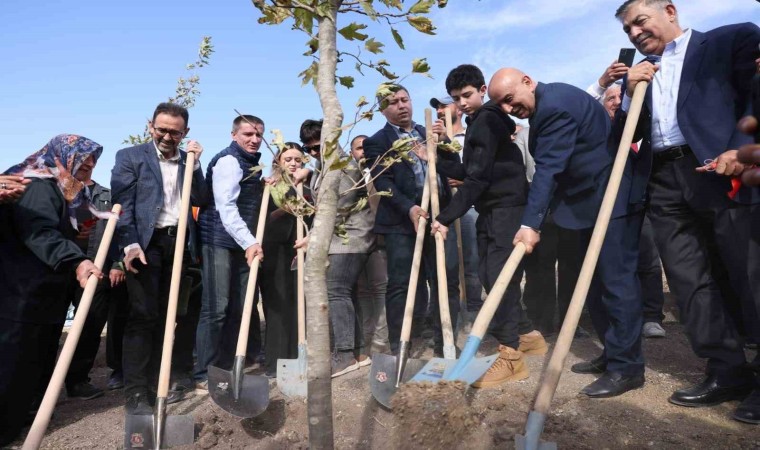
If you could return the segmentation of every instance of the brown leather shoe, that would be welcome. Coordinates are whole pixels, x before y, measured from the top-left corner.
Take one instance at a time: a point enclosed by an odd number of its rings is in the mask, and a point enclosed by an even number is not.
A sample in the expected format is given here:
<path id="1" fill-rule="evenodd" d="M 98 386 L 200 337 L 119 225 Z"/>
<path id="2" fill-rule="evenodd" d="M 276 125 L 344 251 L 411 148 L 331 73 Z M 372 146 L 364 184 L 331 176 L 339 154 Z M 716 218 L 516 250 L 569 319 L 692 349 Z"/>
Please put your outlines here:
<path id="1" fill-rule="evenodd" d="M 523 360 L 523 353 L 510 347 L 500 345 L 499 348 L 500 355 L 486 373 L 477 381 L 472 384 L 473 387 L 478 388 L 493 387 L 509 381 L 517 381 L 525 379 L 530 375 L 529 371 Z"/>
<path id="2" fill-rule="evenodd" d="M 545 355 L 548 351 L 548 346 L 542 334 L 538 330 L 534 330 L 529 333 L 525 334 L 519 336 L 519 345 L 518 350 L 525 354 L 530 356 L 539 355 Z"/>

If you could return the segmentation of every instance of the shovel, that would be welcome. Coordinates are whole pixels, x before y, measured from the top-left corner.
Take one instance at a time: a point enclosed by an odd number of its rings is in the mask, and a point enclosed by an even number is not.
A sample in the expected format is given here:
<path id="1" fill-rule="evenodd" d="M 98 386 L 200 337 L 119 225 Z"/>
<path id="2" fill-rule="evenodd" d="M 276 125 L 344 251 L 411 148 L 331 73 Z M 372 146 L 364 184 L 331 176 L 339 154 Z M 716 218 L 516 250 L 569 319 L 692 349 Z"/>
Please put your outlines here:
<path id="1" fill-rule="evenodd" d="M 95 291 L 100 280 L 94 276 L 89 276 L 74 318 L 72 326 L 69 332 L 42 401 L 30 430 L 23 445 L 23 450 L 34 450 L 39 448 L 50 419 L 72 359 L 90 308 Z M 102 269 L 106 259 L 121 208 L 117 203 L 113 207 L 93 264 L 99 269 Z"/>
<path id="2" fill-rule="evenodd" d="M 279 359 L 277 365 L 277 385 L 281 392 L 288 397 L 307 397 L 307 364 L 305 320 L 305 304 L 303 279 L 304 261 L 304 248 L 297 248 L 297 309 L 298 331 L 298 359 Z M 297 240 L 303 239 L 305 225 L 302 221 L 302 217 L 298 216 L 297 221 Z M 303 184 L 297 184 L 298 193 L 302 196 Z"/>
<path id="3" fill-rule="evenodd" d="M 647 88 L 648 82 L 639 82 L 636 86 L 610 177 L 588 248 L 566 316 L 538 390 L 533 410 L 529 413 L 525 429 L 525 435 L 516 435 L 516 448 L 520 450 L 545 450 L 556 449 L 556 443 L 544 442 L 540 438 L 561 374 L 566 359 L 578 324 L 606 233 L 625 167 Z"/>
<path id="4" fill-rule="evenodd" d="M 257 276 L 261 258 L 258 254 L 252 261 L 247 285 L 236 350 L 232 370 L 225 370 L 212 365 L 208 365 L 208 383 L 209 393 L 213 401 L 220 407 L 229 413 L 242 418 L 254 417 L 265 411 L 269 403 L 269 382 L 265 376 L 244 374 L 245 362 L 249 331 L 254 303 L 254 296 Z M 265 183 L 257 224 L 256 237 L 259 243 L 263 243 L 265 223 L 267 214 L 270 188 L 269 184 Z"/>
<path id="5" fill-rule="evenodd" d="M 460 306 L 460 329 L 463 329 L 467 321 L 467 295 L 465 275 L 465 271 L 462 236 L 461 225 L 461 219 L 455 220 L 455 231 L 457 242 L 458 266 L 459 270 L 458 274 L 459 278 Z M 454 136 L 451 112 L 448 108 L 445 111 L 445 123 L 446 133 L 449 139 L 453 142 Z M 456 194 L 458 188 L 452 188 L 452 195 Z"/>
<path id="6" fill-rule="evenodd" d="M 169 296 L 168 301 L 156 401 L 153 415 L 141 415 L 127 414 L 125 418 L 125 438 L 124 445 L 126 449 L 141 448 L 150 448 L 157 449 L 175 446 L 192 444 L 194 440 L 194 421 L 191 415 L 166 416 L 166 400 L 169 388 L 174 333 L 182 272 L 182 265 L 189 212 L 193 170 L 196 154 L 188 151 L 186 158 L 176 239 Z"/>
<path id="7" fill-rule="evenodd" d="M 443 338 L 443 351 L 445 359 L 456 360 L 456 351 L 449 307 L 447 275 L 446 273 L 444 239 L 440 233 L 436 233 L 435 236 L 438 297 L 441 326 Z M 440 212 L 438 192 L 438 178 L 436 168 L 436 154 L 437 140 L 432 132 L 432 111 L 426 107 L 425 114 L 427 135 L 426 140 L 428 167 L 428 181 L 430 193 L 432 216 L 437 217 Z"/>
<path id="8" fill-rule="evenodd" d="M 409 359 L 410 341 L 413 315 L 423 247 L 425 236 L 427 219 L 420 216 L 417 228 L 415 245 L 402 325 L 399 347 L 397 356 L 390 355 L 383 353 L 373 353 L 369 377 L 370 387 L 373 397 L 384 407 L 391 409 L 391 397 L 395 394 L 401 383 L 406 381 L 424 366 L 427 361 L 418 359 Z M 427 212 L 430 196 L 429 183 L 424 184 L 421 206 L 422 210 Z"/>
<path id="9" fill-rule="evenodd" d="M 511 280 L 525 253 L 526 249 L 523 243 L 518 242 L 506 262 L 487 297 L 474 323 L 459 359 L 454 361 L 438 358 L 433 359 L 416 375 L 411 380 L 415 382 L 427 381 L 435 383 L 439 381 L 452 381 L 456 380 L 471 384 L 480 379 L 500 355 L 497 354 L 480 358 L 475 358 L 481 342 Z"/>

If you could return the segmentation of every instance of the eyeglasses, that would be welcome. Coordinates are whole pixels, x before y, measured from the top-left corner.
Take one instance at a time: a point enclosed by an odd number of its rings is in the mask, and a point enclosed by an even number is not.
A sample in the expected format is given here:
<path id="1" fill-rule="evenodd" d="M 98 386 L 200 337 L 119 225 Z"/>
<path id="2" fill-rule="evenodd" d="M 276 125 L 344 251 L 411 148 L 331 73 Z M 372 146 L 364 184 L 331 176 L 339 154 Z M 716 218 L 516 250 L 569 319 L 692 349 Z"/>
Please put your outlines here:
<path id="1" fill-rule="evenodd" d="M 168 133 L 172 139 L 177 139 L 183 136 L 184 132 L 185 131 L 174 130 L 162 128 L 153 128 L 156 133 L 160 136 L 164 136 Z"/>
<path id="2" fill-rule="evenodd" d="M 316 144 L 312 145 L 304 145 L 303 148 L 305 150 L 308 152 L 318 152 L 320 149 L 320 144 Z"/>

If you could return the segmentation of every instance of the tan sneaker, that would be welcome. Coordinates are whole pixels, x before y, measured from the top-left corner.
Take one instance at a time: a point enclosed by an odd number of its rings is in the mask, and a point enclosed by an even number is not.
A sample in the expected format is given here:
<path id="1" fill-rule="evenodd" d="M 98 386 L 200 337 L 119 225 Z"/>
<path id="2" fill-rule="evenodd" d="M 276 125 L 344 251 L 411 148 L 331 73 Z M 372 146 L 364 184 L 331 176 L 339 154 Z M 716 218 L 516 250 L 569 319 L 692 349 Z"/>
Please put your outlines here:
<path id="1" fill-rule="evenodd" d="M 538 330 L 534 330 L 529 333 L 525 334 L 519 336 L 519 345 L 518 350 L 527 355 L 545 355 L 548 350 L 548 346 L 542 334 Z"/>
<path id="2" fill-rule="evenodd" d="M 473 387 L 478 388 L 492 387 L 510 381 L 517 381 L 525 379 L 530 375 L 529 371 L 523 360 L 523 353 L 510 347 L 499 345 L 500 355 L 486 373 L 477 381 L 472 384 Z"/>

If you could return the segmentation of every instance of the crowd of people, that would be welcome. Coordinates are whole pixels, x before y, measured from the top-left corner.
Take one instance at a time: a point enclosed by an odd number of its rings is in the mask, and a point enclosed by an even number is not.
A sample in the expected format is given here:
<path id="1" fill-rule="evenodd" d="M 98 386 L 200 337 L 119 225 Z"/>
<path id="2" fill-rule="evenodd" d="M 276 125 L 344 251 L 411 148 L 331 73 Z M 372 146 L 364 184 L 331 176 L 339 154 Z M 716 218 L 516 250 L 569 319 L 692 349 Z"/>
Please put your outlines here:
<path id="1" fill-rule="evenodd" d="M 642 337 L 663 337 L 663 269 L 679 307 L 681 321 L 696 356 L 706 359 L 705 379 L 671 394 L 670 403 L 697 408 L 740 399 L 733 418 L 746 423 L 760 424 L 760 358 L 748 359 L 744 349 L 760 343 L 760 220 L 760 149 L 752 140 L 758 121 L 741 117 L 751 113 L 753 82 L 760 96 L 760 28 L 753 24 L 728 25 L 704 33 L 680 26 L 676 6 L 669 0 L 626 0 L 615 13 L 629 39 L 646 59 L 630 67 L 614 61 L 586 91 L 563 83 L 542 83 L 516 68 L 500 68 L 487 84 L 481 69 L 468 63 L 453 68 L 445 79 L 446 94 L 428 101 L 437 114 L 431 133 L 441 142 L 459 142 L 462 153 L 437 150 L 439 214 L 421 208 L 429 164 L 426 128 L 414 121 L 412 94 L 400 84 L 379 101 L 386 124 L 372 136 L 355 136 L 346 152 L 350 162 L 341 170 L 336 231 L 330 243 L 327 272 L 333 378 L 371 364 L 372 352 L 397 352 L 420 217 L 429 219 L 417 284 L 412 336 L 428 338 L 437 357 L 444 354 L 438 295 L 447 300 L 454 329 L 472 323 L 516 243 L 524 243 L 528 256 L 509 285 L 487 331 L 499 344 L 499 358 L 474 386 L 485 388 L 530 377 L 524 357 L 548 352 L 544 337 L 556 333 L 565 315 L 588 246 L 637 84 L 649 84 L 587 301 L 587 312 L 604 351 L 596 358 L 573 365 L 571 371 L 601 375 L 581 392 L 592 398 L 617 396 L 645 385 Z M 322 175 L 322 120 L 304 120 L 298 140 L 279 145 L 271 174 L 265 177 L 259 167 L 265 124 L 258 116 L 240 115 L 232 120 L 231 143 L 202 166 L 203 147 L 194 140 L 179 148 L 189 131 L 189 111 L 173 103 L 160 103 L 149 122 L 150 142 L 117 151 L 109 188 L 91 179 L 103 147 L 82 136 L 62 134 L 0 176 L 0 350 L 0 446 L 13 441 L 33 416 L 52 372 L 67 308 L 77 304 L 90 275 L 101 278 L 65 383 L 68 396 L 90 400 L 104 393 L 87 378 L 96 357 L 104 324 L 107 328 L 108 389 L 124 389 L 127 414 L 152 414 L 180 215 L 189 216 L 183 266 L 168 403 L 180 402 L 193 389 L 208 389 L 208 365 L 231 368 L 249 273 L 255 257 L 262 260 L 258 285 L 266 330 L 254 310 L 246 360 L 267 376 L 275 377 L 277 360 L 298 357 L 296 249 L 308 247 L 311 209 L 293 204 L 317 204 Z M 105 229 L 104 215 L 117 202 L 123 208 L 106 264 L 99 269 L 92 262 Z M 447 293 L 438 293 L 434 234 L 445 239 Z M 186 162 L 193 153 L 191 209 L 179 208 Z M 399 139 L 410 139 L 412 150 L 392 165 L 383 164 Z M 264 237 L 254 235 L 262 208 L 266 218 Z M 456 221 L 461 225 L 462 260 L 458 257 Z M 450 132 L 443 120 L 449 113 L 453 119 Z M 590 336 L 579 327 L 577 338 Z"/>

